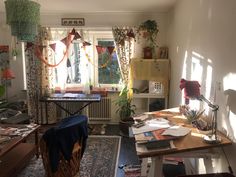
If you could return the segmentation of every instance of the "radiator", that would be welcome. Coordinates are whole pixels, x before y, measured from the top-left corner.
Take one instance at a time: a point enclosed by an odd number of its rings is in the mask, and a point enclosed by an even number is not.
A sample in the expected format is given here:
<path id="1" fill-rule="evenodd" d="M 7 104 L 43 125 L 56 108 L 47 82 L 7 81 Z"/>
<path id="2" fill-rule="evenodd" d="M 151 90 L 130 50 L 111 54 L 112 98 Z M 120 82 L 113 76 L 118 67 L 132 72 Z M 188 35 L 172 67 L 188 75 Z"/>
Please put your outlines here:
<path id="1" fill-rule="evenodd" d="M 96 102 L 92 103 L 85 108 L 83 109 L 82 114 L 87 115 L 89 119 L 90 120 L 103 121 L 107 121 L 111 120 L 111 98 L 109 97 L 102 97 L 100 102 Z M 83 107 L 83 103 L 77 102 L 68 102 L 66 103 L 60 103 L 63 107 L 72 112 L 77 111 L 79 107 Z M 57 106 L 57 117 L 59 118 L 68 117 L 69 115 Z"/>
<path id="2" fill-rule="evenodd" d="M 104 121 L 111 120 L 111 98 L 109 97 L 102 97 L 101 101 L 99 102 L 93 103 L 88 106 L 88 114 L 89 120 Z"/>

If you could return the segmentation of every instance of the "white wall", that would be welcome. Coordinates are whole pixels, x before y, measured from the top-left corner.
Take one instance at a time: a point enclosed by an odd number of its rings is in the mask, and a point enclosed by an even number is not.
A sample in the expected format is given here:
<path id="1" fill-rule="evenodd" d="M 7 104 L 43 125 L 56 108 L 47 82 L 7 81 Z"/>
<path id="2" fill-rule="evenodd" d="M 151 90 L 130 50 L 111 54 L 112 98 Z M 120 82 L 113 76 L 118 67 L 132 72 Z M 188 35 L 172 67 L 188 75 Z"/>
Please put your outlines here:
<path id="1" fill-rule="evenodd" d="M 166 45 L 167 25 L 167 13 L 149 13 L 121 12 L 123 13 L 115 12 L 100 12 L 95 13 L 89 13 L 67 14 L 45 14 L 41 15 L 41 26 L 61 27 L 61 18 L 84 18 L 85 20 L 85 27 L 100 28 L 110 28 L 113 26 L 137 26 L 142 22 L 148 19 L 152 19 L 156 20 L 159 26 L 160 30 L 158 41 L 160 45 Z"/>
<path id="2" fill-rule="evenodd" d="M 231 139 L 236 140 L 236 89 L 236 62 L 235 58 L 236 54 L 236 25 L 235 21 L 236 17 L 236 0 L 178 0 L 174 9 L 171 10 L 169 14 L 168 40 L 170 51 L 171 64 L 172 68 L 171 72 L 170 105 L 172 107 L 179 106 L 181 103 L 181 92 L 179 88 L 180 79 L 183 77 L 190 80 L 192 75 L 196 73 L 192 73 L 191 66 L 192 62 L 196 59 L 199 60 L 202 68 L 202 83 L 201 92 L 206 95 L 206 90 L 211 91 L 210 98 L 215 100 L 220 107 L 218 117 L 219 129 L 227 133 Z M 236 173 L 236 146 L 234 143 L 233 146 L 226 147 L 228 157 L 230 158 L 231 165 L 234 169 L 234 173 Z M 227 171 L 227 165 L 224 161 L 219 163 L 220 165 L 214 169 L 217 171 Z M 207 67 L 212 67 L 212 73 L 211 82 L 207 81 Z M 186 64 L 186 68 L 184 68 L 184 64 Z"/>

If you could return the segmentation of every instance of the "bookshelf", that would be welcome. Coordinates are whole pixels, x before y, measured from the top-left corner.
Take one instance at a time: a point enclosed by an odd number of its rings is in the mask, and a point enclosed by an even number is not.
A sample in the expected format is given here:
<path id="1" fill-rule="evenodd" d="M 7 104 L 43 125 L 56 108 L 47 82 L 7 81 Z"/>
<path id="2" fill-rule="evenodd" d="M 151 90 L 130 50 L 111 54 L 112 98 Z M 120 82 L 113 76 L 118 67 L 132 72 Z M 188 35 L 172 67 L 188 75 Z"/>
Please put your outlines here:
<path id="1" fill-rule="evenodd" d="M 170 61 L 167 59 L 137 59 L 135 58 L 131 60 L 131 79 L 133 82 L 133 88 L 135 88 L 135 92 L 133 96 L 133 104 L 135 104 L 137 109 L 135 114 L 138 114 L 144 112 L 154 111 L 164 109 L 168 107 L 169 84 L 170 76 Z"/>

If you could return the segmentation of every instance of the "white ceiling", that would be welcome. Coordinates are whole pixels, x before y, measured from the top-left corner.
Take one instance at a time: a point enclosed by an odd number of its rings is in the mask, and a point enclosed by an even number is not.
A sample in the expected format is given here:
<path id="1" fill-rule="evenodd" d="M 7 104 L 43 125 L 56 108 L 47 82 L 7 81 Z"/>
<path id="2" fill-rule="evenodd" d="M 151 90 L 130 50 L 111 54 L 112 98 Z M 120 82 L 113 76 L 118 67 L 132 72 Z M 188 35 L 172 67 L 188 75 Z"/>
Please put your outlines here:
<path id="1" fill-rule="evenodd" d="M 42 6 L 40 10 L 41 14 L 58 14 L 56 13 L 70 14 L 92 12 L 165 12 L 169 10 L 175 3 L 176 0 L 114 0 L 61 0 L 33 0 L 37 2 Z M 5 8 L 4 1 L 6 0 L 0 0 L 0 12 L 5 12 Z"/>

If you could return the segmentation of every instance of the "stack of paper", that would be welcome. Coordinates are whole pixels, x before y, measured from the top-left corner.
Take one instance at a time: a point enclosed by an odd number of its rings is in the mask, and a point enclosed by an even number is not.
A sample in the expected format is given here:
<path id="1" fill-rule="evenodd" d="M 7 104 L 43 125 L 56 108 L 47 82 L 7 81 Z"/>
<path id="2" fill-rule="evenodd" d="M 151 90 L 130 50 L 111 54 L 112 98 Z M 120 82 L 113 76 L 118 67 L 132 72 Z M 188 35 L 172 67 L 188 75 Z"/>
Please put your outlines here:
<path id="1" fill-rule="evenodd" d="M 132 127 L 132 130 L 134 135 L 137 134 L 138 134 L 142 133 L 156 130 L 165 128 L 169 128 L 170 126 L 169 121 L 163 118 L 157 118 L 159 119 L 155 119 L 146 121 L 144 126 L 138 128 Z"/>

